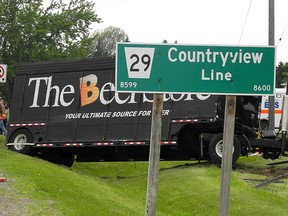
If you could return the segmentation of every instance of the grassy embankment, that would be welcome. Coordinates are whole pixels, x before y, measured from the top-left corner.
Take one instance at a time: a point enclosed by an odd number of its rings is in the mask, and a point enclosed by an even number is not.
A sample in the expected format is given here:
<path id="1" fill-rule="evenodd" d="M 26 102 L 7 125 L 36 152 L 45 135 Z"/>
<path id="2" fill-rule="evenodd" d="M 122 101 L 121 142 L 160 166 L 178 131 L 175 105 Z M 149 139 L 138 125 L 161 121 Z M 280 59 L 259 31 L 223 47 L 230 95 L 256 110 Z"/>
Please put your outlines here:
<path id="1" fill-rule="evenodd" d="M 0 175 L 7 177 L 8 181 L 0 184 L 0 209 L 15 208 L 9 211 L 16 215 L 84 215 L 124 215 L 144 215 L 146 194 L 147 168 L 148 162 L 94 163 L 75 163 L 71 169 L 49 163 L 45 161 L 8 151 L 4 145 L 3 136 L 0 136 Z M 200 164 L 193 162 L 161 162 L 157 204 L 157 215 L 185 216 L 198 215 L 218 215 L 218 211 L 221 170 L 214 165 Z M 287 201 L 288 195 L 288 188 L 287 181 L 259 189 L 254 189 L 253 185 L 266 178 L 267 172 L 285 171 L 285 165 L 267 169 L 266 161 L 259 157 L 243 157 L 238 162 L 238 167 L 232 174 L 230 200 L 230 215 L 287 215 L 288 209 Z M 263 174 L 251 174 L 251 172 Z"/>

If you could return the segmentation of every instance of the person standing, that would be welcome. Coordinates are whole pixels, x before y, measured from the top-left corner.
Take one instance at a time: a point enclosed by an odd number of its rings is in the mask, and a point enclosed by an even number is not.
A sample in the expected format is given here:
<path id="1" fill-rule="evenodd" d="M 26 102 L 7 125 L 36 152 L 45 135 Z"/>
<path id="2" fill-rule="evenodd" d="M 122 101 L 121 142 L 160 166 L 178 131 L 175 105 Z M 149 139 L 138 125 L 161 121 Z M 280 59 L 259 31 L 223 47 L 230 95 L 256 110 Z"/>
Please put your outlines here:
<path id="1" fill-rule="evenodd" d="M 7 117 L 8 111 L 9 110 L 5 108 L 5 106 L 4 101 L 2 97 L 0 97 L 0 129 L 2 130 L 2 134 L 6 136 L 7 132 L 6 128 L 5 127 L 3 119 L 4 121 Z"/>

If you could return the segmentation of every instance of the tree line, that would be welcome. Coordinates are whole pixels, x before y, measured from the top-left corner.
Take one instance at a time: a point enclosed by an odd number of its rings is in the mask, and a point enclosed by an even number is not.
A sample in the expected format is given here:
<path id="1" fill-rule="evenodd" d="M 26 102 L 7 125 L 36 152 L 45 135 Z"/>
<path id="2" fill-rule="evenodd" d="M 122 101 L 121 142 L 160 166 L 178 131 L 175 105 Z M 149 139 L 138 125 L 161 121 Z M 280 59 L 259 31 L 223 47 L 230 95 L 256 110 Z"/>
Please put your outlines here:
<path id="1" fill-rule="evenodd" d="M 92 0 L 70 0 L 67 4 L 61 0 L 50 0 L 49 4 L 44 4 L 44 0 L 0 0 L 0 64 L 8 64 L 8 70 L 7 83 L 0 85 L 0 95 L 4 97 L 7 101 L 10 101 L 13 89 L 15 73 L 18 64 L 29 62 L 76 59 L 96 57 L 111 56 L 115 55 L 116 42 L 129 42 L 129 37 L 122 29 L 112 26 L 105 29 L 97 31 L 91 34 L 91 25 L 94 23 L 101 23 L 102 19 L 95 13 L 95 5 Z M 288 75 L 288 63 L 280 62 L 276 69 L 276 86 L 281 88 L 281 83 L 286 82 Z M 164 43 L 168 41 L 164 40 Z"/>
<path id="2" fill-rule="evenodd" d="M 12 95 L 16 66 L 21 63 L 54 60 L 62 60 L 87 58 L 96 56 L 115 55 L 111 50 L 115 50 L 115 42 L 112 46 L 110 42 L 114 40 L 121 41 L 129 41 L 128 37 L 124 31 L 116 27 L 110 27 L 102 31 L 98 31 L 91 35 L 91 24 L 102 22 L 101 18 L 99 18 L 95 11 L 95 5 L 92 0 L 71 0 L 67 3 L 61 0 L 51 0 L 48 5 L 44 4 L 45 0 L 0 0 L 0 64 L 8 64 L 8 70 L 7 83 L 0 85 L 0 93 L 5 99 L 9 101 Z M 106 47 L 105 51 L 102 47 Z"/>

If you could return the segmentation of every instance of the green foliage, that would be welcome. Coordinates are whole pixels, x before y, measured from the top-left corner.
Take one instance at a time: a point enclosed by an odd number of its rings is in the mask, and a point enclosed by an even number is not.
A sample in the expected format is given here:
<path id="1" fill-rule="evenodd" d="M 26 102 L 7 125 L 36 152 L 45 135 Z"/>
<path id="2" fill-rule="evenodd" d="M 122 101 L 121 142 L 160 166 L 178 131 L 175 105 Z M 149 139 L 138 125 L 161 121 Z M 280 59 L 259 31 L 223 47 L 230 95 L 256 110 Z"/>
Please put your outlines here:
<path id="1" fill-rule="evenodd" d="M 280 85 L 288 81 L 288 62 L 287 62 L 284 64 L 283 62 L 279 62 L 278 66 L 276 68 L 276 87 L 281 88 L 282 88 L 284 87 Z"/>
<path id="2" fill-rule="evenodd" d="M 0 85 L 1 88 L 0 93 L 5 96 L 9 101 L 13 85 L 14 75 L 15 69 L 18 63 L 60 59 L 84 58 L 88 56 L 93 38 L 89 36 L 89 26 L 94 22 L 101 22 L 93 10 L 94 4 L 92 0 L 72 0 L 67 4 L 59 0 L 52 0 L 46 8 L 43 4 L 44 0 L 0 0 L 0 62 L 8 65 L 8 83 Z"/>
<path id="3" fill-rule="evenodd" d="M 94 41 L 91 52 L 91 56 L 100 57 L 104 57 L 115 56 L 116 48 L 116 43 L 119 42 L 129 42 L 129 39 L 127 34 L 121 28 L 111 26 L 106 28 L 102 31 L 98 31 L 94 33 L 95 39 L 94 37 Z"/>

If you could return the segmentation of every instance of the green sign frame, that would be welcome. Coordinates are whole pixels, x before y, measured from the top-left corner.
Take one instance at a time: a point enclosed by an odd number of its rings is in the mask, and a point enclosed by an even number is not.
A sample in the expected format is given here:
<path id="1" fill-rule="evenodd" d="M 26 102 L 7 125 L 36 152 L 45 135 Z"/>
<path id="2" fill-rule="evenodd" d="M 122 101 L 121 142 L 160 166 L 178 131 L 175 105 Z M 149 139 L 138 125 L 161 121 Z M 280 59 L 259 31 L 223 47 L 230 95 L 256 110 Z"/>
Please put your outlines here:
<path id="1" fill-rule="evenodd" d="M 273 95 L 275 86 L 275 46 L 223 46 L 164 44 L 146 44 L 124 43 L 117 43 L 116 58 L 116 71 L 115 84 L 117 92 L 132 92 L 155 93 L 190 93 L 236 95 Z"/>

